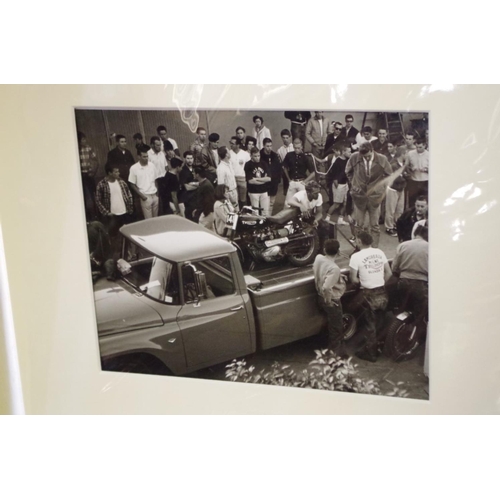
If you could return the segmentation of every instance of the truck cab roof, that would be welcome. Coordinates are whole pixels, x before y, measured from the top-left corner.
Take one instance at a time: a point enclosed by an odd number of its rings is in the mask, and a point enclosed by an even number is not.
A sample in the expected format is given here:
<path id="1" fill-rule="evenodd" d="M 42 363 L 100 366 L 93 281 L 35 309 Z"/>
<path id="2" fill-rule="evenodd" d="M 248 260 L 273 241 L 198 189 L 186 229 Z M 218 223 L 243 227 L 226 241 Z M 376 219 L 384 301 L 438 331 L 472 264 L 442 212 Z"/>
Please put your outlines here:
<path id="1" fill-rule="evenodd" d="M 236 248 L 226 240 L 200 225 L 176 215 L 168 215 L 144 220 L 123 226 L 120 230 L 124 237 L 130 240 L 151 253 L 163 259 L 175 262 L 183 262 L 235 252 Z"/>

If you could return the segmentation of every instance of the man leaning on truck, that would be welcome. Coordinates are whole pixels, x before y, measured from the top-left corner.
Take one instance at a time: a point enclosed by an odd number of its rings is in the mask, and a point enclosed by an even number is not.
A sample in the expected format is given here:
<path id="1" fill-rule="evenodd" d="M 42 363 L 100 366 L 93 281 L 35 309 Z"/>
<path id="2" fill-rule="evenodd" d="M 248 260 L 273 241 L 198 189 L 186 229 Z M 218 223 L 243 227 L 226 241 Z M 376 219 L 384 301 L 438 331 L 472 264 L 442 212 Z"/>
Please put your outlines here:
<path id="1" fill-rule="evenodd" d="M 339 268 L 335 261 L 340 245 L 337 239 L 327 239 L 324 246 L 325 255 L 320 254 L 316 256 L 313 266 L 314 277 L 320 305 L 327 315 L 328 322 L 329 346 L 338 356 L 347 356 L 344 339 L 343 314 L 341 298 L 345 291 L 346 285 Z"/>

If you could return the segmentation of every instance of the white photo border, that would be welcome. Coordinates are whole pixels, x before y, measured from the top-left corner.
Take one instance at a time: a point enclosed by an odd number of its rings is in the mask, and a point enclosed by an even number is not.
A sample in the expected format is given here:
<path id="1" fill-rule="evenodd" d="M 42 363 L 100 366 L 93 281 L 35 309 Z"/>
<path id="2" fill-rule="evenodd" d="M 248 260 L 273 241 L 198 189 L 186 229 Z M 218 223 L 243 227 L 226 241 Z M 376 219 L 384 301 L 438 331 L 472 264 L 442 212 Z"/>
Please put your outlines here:
<path id="1" fill-rule="evenodd" d="M 26 413 L 223 414 L 328 414 L 335 413 L 404 414 L 499 413 L 500 340 L 495 309 L 497 277 L 495 262 L 497 197 L 500 190 L 498 172 L 500 121 L 500 86 L 364 85 L 220 85 L 200 86 L 147 85 L 5 86 L 2 90 L 5 112 L 0 117 L 3 130 L 9 130 L 8 144 L 0 189 L 1 222 L 4 238 Z M 186 97 L 186 107 L 226 109 L 291 109 L 429 111 L 431 164 L 430 201 L 430 400 L 426 401 L 184 378 L 103 372 L 100 367 L 92 289 L 87 254 L 87 239 L 79 173 L 74 109 L 79 107 L 108 108 L 175 109 L 180 101 L 174 95 Z"/>

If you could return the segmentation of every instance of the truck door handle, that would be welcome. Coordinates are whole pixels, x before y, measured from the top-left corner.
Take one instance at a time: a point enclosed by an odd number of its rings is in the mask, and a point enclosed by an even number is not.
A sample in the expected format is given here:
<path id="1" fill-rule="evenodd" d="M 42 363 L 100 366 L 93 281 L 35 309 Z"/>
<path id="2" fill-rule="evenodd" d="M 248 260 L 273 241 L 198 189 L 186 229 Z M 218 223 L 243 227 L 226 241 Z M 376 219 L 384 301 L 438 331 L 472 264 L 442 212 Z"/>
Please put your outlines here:
<path id="1" fill-rule="evenodd" d="M 240 306 L 229 309 L 232 311 L 237 311 L 243 309 L 243 305 L 240 305 Z"/>

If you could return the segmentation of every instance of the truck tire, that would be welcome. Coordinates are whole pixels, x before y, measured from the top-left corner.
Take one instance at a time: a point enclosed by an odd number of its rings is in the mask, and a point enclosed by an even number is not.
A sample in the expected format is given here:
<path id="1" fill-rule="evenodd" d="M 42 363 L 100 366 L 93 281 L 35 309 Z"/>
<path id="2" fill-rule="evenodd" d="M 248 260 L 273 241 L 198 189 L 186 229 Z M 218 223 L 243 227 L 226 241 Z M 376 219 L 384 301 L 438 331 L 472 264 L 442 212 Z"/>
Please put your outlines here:
<path id="1" fill-rule="evenodd" d="M 356 332 L 357 328 L 357 319 L 352 313 L 348 313 L 344 312 L 343 316 L 344 336 L 344 340 L 346 341 L 352 338 Z"/>
<path id="2" fill-rule="evenodd" d="M 391 319 L 386 331 L 387 332 L 384 347 L 384 354 L 397 362 L 409 360 L 413 358 L 420 344 L 423 337 L 422 332 L 418 330 L 426 326 L 414 321 L 410 323 L 406 323 L 395 317 Z"/>
<path id="3" fill-rule="evenodd" d="M 316 231 L 314 237 L 310 239 L 310 243 L 307 249 L 306 248 L 304 252 L 301 256 L 295 255 L 288 255 L 288 259 L 290 263 L 294 266 L 299 267 L 303 267 L 313 263 L 315 258 L 318 253 L 320 248 L 319 237 Z"/>
<path id="4" fill-rule="evenodd" d="M 107 360 L 102 360 L 102 370 L 109 371 L 147 374 L 164 375 L 172 375 L 171 371 L 158 359 L 155 356 L 147 354 L 134 354 L 117 357 Z"/>

